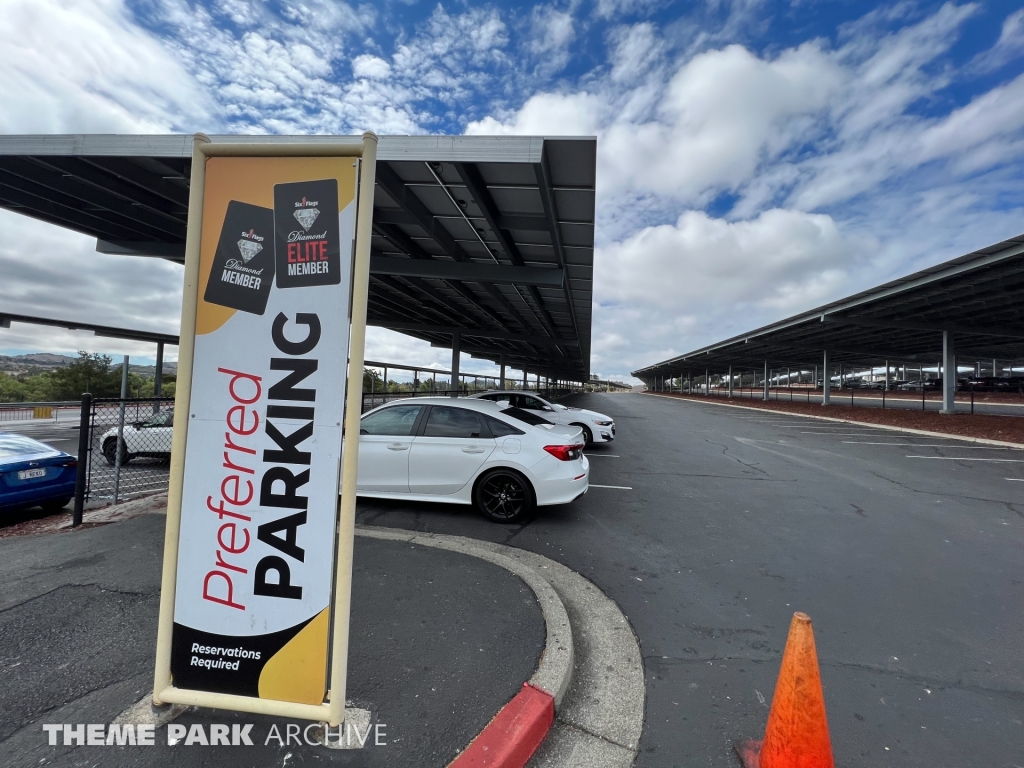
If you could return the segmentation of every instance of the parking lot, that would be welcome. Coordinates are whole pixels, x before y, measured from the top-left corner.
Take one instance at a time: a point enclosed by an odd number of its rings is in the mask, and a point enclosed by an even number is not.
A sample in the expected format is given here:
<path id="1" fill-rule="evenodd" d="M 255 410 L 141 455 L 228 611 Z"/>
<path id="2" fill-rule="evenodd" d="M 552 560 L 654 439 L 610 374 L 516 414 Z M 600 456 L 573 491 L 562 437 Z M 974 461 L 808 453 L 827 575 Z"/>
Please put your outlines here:
<path id="1" fill-rule="evenodd" d="M 591 449 L 591 491 L 572 505 L 544 509 L 526 525 L 500 526 L 488 522 L 469 508 L 374 500 L 359 501 L 359 522 L 488 539 L 549 555 L 588 577 L 619 603 L 632 623 L 644 652 L 648 700 L 639 766 L 734 766 L 733 742 L 762 735 L 790 615 L 800 609 L 814 619 L 837 765 L 851 766 L 1024 765 L 1024 650 L 1018 640 L 1024 632 L 1024 579 L 1020 567 L 1024 530 L 1024 451 L 647 395 L 586 395 L 562 402 L 601 410 L 617 419 L 617 441 Z"/>

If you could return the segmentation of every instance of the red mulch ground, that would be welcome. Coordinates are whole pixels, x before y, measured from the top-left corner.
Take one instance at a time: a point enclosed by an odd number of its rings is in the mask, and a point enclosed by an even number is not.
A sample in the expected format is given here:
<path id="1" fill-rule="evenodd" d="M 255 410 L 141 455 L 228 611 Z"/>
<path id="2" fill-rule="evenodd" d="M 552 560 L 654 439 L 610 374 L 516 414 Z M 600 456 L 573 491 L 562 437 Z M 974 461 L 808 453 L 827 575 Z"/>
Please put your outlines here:
<path id="1" fill-rule="evenodd" d="M 794 401 L 766 401 L 742 398 L 735 398 L 732 404 L 774 411 L 820 416 L 858 422 L 923 430 L 959 436 L 999 440 L 1024 445 L 1024 418 L 988 415 L 971 415 L 967 414 L 945 415 L 932 411 L 852 407 L 834 402 L 826 408 L 819 404 Z M 661 395 L 707 402 L 709 398 L 698 395 L 651 393 Z M 714 402 L 722 402 L 724 398 L 715 395 Z"/>
<path id="2" fill-rule="evenodd" d="M 26 510 L 5 513 L 3 520 L 0 524 L 0 539 L 19 536 L 72 532 L 80 531 L 143 514 L 165 514 L 167 493 L 165 492 L 137 498 L 119 504 L 85 509 L 83 513 L 83 524 L 76 528 L 71 528 L 71 520 L 73 505 L 69 504 L 65 509 L 55 513 L 48 513 L 38 507 Z"/>

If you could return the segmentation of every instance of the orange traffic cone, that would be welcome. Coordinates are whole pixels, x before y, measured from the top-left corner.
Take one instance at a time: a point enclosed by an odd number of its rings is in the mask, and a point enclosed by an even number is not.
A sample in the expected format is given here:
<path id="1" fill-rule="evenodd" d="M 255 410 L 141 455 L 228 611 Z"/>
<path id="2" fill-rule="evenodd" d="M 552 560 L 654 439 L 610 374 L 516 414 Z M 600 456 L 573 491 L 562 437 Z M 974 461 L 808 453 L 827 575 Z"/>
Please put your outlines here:
<path id="1" fill-rule="evenodd" d="M 829 734 L 822 687 L 810 617 L 797 611 L 793 616 L 768 719 L 764 741 L 743 741 L 736 749 L 744 768 L 835 768 Z"/>

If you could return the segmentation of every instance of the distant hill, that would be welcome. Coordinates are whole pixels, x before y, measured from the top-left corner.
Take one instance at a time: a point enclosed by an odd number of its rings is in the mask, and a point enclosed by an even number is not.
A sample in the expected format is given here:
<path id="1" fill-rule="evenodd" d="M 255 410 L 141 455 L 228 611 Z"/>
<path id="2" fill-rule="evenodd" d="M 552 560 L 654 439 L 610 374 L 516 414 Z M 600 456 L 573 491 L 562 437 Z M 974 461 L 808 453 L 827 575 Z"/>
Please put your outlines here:
<path id="1" fill-rule="evenodd" d="M 49 371 L 75 361 L 76 357 L 57 354 L 40 352 L 14 356 L 0 355 L 0 371 L 14 375 L 19 375 L 23 374 L 32 375 Z M 155 365 L 136 365 L 129 362 L 129 370 L 145 378 L 152 378 L 155 374 Z M 164 374 L 176 374 L 177 362 L 165 362 L 163 368 Z M 114 365 L 120 365 L 116 360 Z"/>

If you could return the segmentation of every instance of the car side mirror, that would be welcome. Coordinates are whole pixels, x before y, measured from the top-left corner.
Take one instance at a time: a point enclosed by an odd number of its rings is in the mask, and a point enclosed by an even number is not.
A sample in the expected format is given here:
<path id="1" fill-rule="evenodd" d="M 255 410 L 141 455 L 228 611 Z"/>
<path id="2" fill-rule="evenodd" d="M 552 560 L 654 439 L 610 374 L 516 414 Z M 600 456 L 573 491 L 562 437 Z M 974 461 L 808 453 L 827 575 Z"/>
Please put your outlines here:
<path id="1" fill-rule="evenodd" d="M 143 422 L 141 421 L 136 421 L 131 424 L 132 428 L 139 429 L 143 427 Z"/>
<path id="2" fill-rule="evenodd" d="M 370 433 L 365 429 L 361 428 L 359 434 L 362 435 L 369 435 Z"/>
<path id="3" fill-rule="evenodd" d="M 542 406 L 542 410 L 547 411 L 551 411 L 552 413 L 555 409 L 551 406 L 547 405 L 543 405 L 545 406 Z"/>

